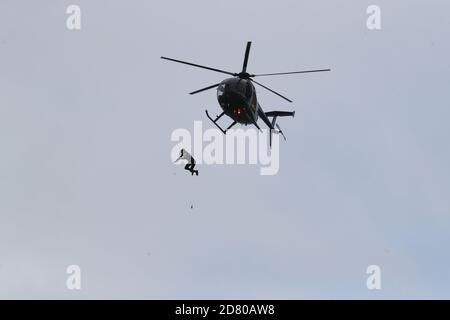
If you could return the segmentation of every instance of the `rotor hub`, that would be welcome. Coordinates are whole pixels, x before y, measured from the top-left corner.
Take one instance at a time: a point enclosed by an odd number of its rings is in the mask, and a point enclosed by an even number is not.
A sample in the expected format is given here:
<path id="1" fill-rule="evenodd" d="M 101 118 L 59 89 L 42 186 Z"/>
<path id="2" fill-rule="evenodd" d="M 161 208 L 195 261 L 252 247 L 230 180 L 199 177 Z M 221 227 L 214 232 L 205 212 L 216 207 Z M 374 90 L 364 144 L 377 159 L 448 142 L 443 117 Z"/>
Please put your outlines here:
<path id="1" fill-rule="evenodd" d="M 248 79 L 252 77 L 252 75 L 246 72 L 242 72 L 238 74 L 237 73 L 237 77 L 239 77 L 241 79 Z"/>

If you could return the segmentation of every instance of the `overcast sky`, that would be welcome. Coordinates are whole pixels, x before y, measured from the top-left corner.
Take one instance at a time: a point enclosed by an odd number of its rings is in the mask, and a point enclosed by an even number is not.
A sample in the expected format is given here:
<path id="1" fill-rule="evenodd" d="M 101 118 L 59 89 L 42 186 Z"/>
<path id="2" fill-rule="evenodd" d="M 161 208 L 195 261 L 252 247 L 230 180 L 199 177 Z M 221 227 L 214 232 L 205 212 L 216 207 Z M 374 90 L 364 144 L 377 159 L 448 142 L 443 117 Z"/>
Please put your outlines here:
<path id="1" fill-rule="evenodd" d="M 321 1 L 149 1 L 87 0 L 61 1 L 1 0 L 0 5 L 0 298 L 136 298 L 140 299 L 215 298 L 361 298 L 450 298 L 450 207 L 449 88 L 450 82 L 449 1 L 367 1 L 363 0 Z M 253 40 L 248 69 L 252 73 L 277 72 L 315 68 L 333 68 L 331 73 L 265 78 L 260 81 L 294 100 L 293 105 L 257 87 L 260 104 L 266 110 L 296 110 L 296 117 L 280 120 L 288 141 L 280 141 L 280 172 L 274 176 L 260 176 L 258 165 L 231 165 L 199 166 L 200 176 L 193 177 L 170 161 L 171 133 L 178 128 L 193 129 L 194 120 L 202 120 L 204 128 L 213 127 L 204 114 L 205 107 L 213 114 L 220 113 L 214 90 L 191 97 L 186 93 L 223 80 L 224 75 L 160 60 L 161 54 L 236 72 L 240 69 L 247 40 Z M 72 3 L 82 7 L 82 30 L 70 32 L 66 27 L 66 7 Z M 372 32 L 366 28 L 366 7 L 375 3 L 382 8 L 382 30 Z M 82 290 L 73 292 L 66 288 L 66 267 L 75 264 L 82 268 Z M 372 292 L 366 288 L 366 267 L 377 264 L 382 269 L 382 290 Z"/>

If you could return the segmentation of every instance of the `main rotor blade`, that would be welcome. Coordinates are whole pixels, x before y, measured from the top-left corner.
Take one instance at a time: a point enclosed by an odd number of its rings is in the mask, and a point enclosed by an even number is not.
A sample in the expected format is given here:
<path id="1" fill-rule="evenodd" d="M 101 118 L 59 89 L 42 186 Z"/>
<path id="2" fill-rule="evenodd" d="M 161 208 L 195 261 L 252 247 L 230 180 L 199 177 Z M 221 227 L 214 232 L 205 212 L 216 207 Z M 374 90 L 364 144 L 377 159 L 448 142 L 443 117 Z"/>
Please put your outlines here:
<path id="1" fill-rule="evenodd" d="M 222 83 L 219 83 L 212 85 L 202 89 L 194 91 L 188 94 L 192 95 L 208 90 L 219 86 Z"/>
<path id="2" fill-rule="evenodd" d="M 226 74 L 233 76 L 236 76 L 237 74 L 230 72 L 218 69 L 212 68 L 205 66 L 192 63 L 174 59 L 165 57 L 161 57 L 161 59 L 162 59 L 179 63 L 186 64 L 192 66 L 209 70 Z"/>
<path id="3" fill-rule="evenodd" d="M 251 42 L 249 42 L 251 41 L 247 42 L 247 46 L 246 48 L 244 60 L 243 65 L 242 73 L 245 73 L 247 69 L 248 60 L 251 46 Z"/>
<path id="4" fill-rule="evenodd" d="M 277 73 L 263 74 L 251 75 L 251 77 L 269 76 L 285 75 L 294 74 L 312 73 L 319 72 L 327 72 L 332 70 L 330 69 L 322 69 L 318 70 L 309 70 L 303 71 L 287 72 Z"/>
<path id="5" fill-rule="evenodd" d="M 249 79 L 253 82 L 269 91 L 286 100 L 287 100 L 287 101 L 292 103 L 292 100 L 289 99 L 275 91 L 263 85 L 252 79 Z"/>

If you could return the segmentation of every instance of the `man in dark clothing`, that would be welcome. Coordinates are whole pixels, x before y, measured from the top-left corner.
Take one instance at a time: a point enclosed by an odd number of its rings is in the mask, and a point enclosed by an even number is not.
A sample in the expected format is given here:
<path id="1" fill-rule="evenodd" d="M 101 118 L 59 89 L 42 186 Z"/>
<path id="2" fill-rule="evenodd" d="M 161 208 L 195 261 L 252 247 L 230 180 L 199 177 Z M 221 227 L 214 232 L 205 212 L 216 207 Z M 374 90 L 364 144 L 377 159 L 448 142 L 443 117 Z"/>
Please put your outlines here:
<path id="1" fill-rule="evenodd" d="M 187 164 L 185 165 L 184 169 L 191 172 L 191 176 L 192 175 L 195 173 L 198 177 L 198 170 L 194 170 L 194 168 L 196 164 L 195 160 L 185 149 L 181 149 L 180 156 L 175 162 L 176 162 L 183 159 L 183 160 L 187 160 Z"/>

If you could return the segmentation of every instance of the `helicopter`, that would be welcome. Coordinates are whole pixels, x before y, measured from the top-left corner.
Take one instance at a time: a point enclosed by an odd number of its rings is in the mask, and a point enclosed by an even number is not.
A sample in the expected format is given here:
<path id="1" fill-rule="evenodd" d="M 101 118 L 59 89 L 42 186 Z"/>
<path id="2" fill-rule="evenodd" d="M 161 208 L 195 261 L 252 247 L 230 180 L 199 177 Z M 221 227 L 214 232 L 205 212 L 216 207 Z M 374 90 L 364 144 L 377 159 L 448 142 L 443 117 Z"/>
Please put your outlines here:
<path id="1" fill-rule="evenodd" d="M 245 125 L 253 124 L 259 131 L 261 129 L 257 122 L 260 117 L 270 130 L 270 146 L 272 142 L 272 133 L 280 133 L 286 141 L 285 135 L 276 121 L 278 117 L 295 117 L 295 111 L 274 111 L 264 112 L 257 99 L 255 84 L 267 90 L 292 104 L 292 101 L 286 97 L 253 79 L 257 77 L 274 76 L 296 74 L 324 72 L 332 71 L 329 69 L 323 69 L 263 74 L 251 74 L 247 72 L 247 68 L 252 41 L 248 41 L 245 52 L 243 66 L 241 72 L 235 73 L 175 59 L 162 56 L 161 59 L 196 67 L 232 76 L 216 84 L 191 92 L 190 95 L 197 94 L 212 89 L 217 88 L 217 99 L 223 112 L 214 119 L 209 115 L 208 110 L 205 110 L 207 116 L 224 134 L 237 123 Z M 234 121 L 224 130 L 218 123 L 219 119 L 225 115 L 229 117 Z"/>

